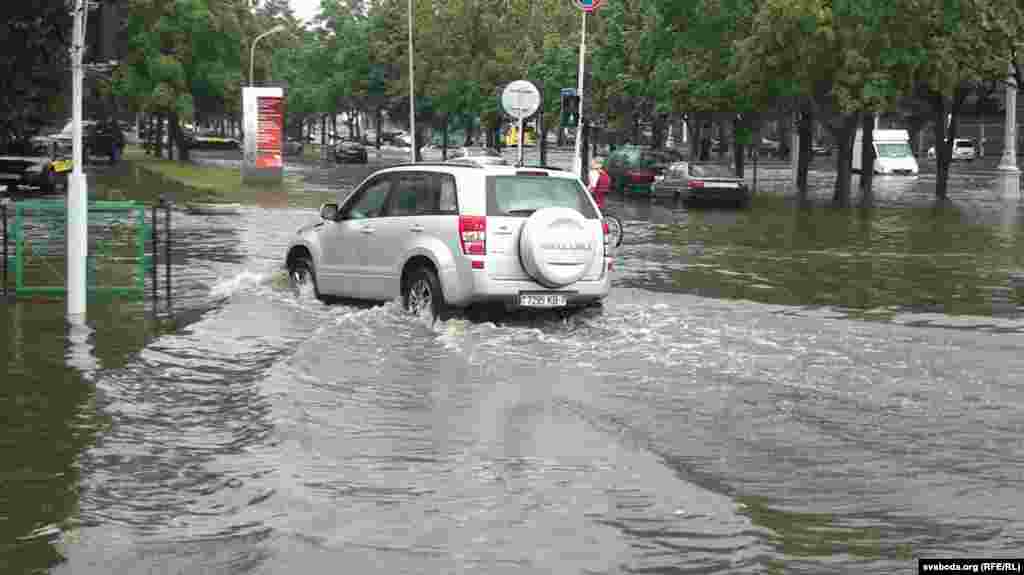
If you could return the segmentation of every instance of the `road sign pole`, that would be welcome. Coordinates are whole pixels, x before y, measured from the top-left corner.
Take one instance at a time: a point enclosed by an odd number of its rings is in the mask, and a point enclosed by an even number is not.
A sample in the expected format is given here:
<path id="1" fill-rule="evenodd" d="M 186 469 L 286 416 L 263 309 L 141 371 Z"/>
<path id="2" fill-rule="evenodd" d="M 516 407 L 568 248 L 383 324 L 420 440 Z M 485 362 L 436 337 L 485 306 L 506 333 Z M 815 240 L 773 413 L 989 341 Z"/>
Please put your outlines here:
<path id="1" fill-rule="evenodd" d="M 524 147 L 523 145 L 524 135 L 523 131 L 524 127 L 524 121 L 521 116 L 518 121 L 518 166 L 523 166 L 524 162 Z"/>
<path id="2" fill-rule="evenodd" d="M 577 176 L 582 177 L 584 168 L 582 154 L 583 156 L 582 140 L 584 125 L 583 111 L 584 91 L 585 58 L 586 44 L 586 27 L 587 11 L 582 11 L 581 22 L 581 39 L 579 57 L 579 65 L 577 89 L 578 101 L 577 127 L 575 141 L 575 150 L 573 164 L 573 169 Z"/>

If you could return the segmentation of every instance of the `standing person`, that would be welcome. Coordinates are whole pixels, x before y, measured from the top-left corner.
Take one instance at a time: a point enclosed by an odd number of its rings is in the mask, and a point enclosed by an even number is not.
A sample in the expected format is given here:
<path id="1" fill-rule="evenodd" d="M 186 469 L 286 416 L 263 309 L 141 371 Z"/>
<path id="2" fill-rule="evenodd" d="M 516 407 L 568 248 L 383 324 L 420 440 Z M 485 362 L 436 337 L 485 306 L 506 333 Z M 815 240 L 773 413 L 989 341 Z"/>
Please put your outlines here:
<path id="1" fill-rule="evenodd" d="M 591 169 L 589 175 L 589 191 L 593 197 L 599 209 L 603 210 L 605 206 L 605 197 L 610 189 L 611 185 L 610 177 L 605 168 L 603 158 L 599 157 L 594 157 L 591 163 Z"/>

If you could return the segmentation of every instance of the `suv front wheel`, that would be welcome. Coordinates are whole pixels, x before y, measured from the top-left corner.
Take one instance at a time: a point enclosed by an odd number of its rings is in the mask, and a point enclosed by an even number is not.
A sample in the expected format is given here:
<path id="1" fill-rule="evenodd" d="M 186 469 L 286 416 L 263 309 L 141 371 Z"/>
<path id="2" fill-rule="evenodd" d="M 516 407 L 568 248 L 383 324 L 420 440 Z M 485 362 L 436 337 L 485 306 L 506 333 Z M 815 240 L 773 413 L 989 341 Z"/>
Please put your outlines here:
<path id="1" fill-rule="evenodd" d="M 407 280 L 402 287 L 403 306 L 409 312 L 418 317 L 424 317 L 434 321 L 439 319 L 444 320 L 447 314 L 447 304 L 445 303 L 439 280 L 436 273 L 428 267 L 419 267 L 411 272 Z"/>
<path id="2" fill-rule="evenodd" d="M 301 291 L 302 287 L 311 284 L 316 298 L 321 301 L 325 301 L 324 297 L 319 290 L 312 262 L 309 258 L 299 257 L 292 262 L 288 271 L 291 286 L 297 291 Z"/>

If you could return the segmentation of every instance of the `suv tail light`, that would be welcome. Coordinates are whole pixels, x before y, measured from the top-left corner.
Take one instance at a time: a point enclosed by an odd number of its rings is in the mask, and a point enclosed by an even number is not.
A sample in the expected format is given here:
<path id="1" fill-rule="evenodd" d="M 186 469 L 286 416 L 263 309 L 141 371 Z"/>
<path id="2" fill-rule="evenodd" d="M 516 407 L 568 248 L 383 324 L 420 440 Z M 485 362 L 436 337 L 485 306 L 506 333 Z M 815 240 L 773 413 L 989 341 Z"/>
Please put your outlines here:
<path id="1" fill-rule="evenodd" d="M 687 184 L 689 189 L 690 188 L 703 188 L 704 186 L 704 182 L 700 180 L 688 180 Z"/>
<path id="2" fill-rule="evenodd" d="M 467 255 L 486 255 L 486 216 L 468 216 L 464 215 L 459 217 L 459 227 L 460 239 L 463 253 Z"/>

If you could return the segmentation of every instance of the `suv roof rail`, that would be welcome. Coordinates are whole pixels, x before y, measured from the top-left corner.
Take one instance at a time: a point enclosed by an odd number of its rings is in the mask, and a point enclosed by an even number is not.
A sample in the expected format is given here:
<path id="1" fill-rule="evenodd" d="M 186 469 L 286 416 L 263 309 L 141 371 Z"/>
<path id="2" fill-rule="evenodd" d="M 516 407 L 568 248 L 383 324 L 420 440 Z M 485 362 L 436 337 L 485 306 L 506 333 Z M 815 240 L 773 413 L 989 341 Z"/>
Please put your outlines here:
<path id="1" fill-rule="evenodd" d="M 571 172 L 571 170 L 555 166 L 536 164 L 525 164 L 521 166 L 515 166 L 513 167 L 522 168 L 544 169 L 548 170 L 562 172 Z"/>
<path id="2" fill-rule="evenodd" d="M 392 168 L 407 167 L 459 167 L 480 168 L 484 167 L 474 162 L 467 161 L 461 162 L 457 160 L 451 160 L 440 162 L 436 161 L 422 162 L 408 162 L 391 166 Z"/>

